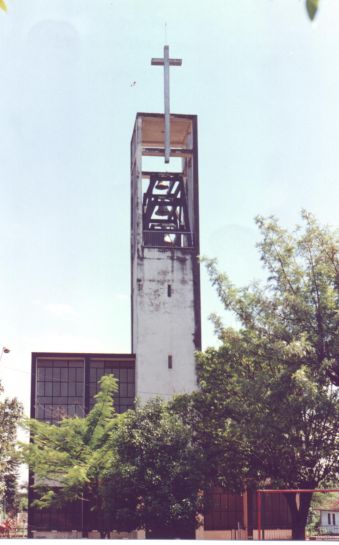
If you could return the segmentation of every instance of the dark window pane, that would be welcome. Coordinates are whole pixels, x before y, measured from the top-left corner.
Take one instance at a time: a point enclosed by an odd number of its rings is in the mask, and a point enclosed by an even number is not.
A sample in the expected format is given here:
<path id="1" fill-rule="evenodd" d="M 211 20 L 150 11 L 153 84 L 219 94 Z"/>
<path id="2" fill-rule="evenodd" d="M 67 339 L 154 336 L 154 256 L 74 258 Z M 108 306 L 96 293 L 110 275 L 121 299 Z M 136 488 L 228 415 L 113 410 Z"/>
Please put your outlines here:
<path id="1" fill-rule="evenodd" d="M 68 405 L 62 405 L 61 408 L 61 410 L 63 414 L 63 418 L 67 417 L 68 415 Z"/>
<path id="2" fill-rule="evenodd" d="M 90 382 L 96 382 L 96 370 L 95 368 L 91 368 L 90 371 Z"/>
<path id="3" fill-rule="evenodd" d="M 76 378 L 77 382 L 80 382 L 84 380 L 84 376 L 83 372 L 84 372 L 83 368 L 80 368 L 76 370 Z"/>
<path id="4" fill-rule="evenodd" d="M 134 383 L 128 383 L 127 394 L 129 396 L 134 397 L 135 395 L 135 388 Z"/>
<path id="5" fill-rule="evenodd" d="M 52 382 L 45 382 L 45 396 L 52 396 Z"/>
<path id="6" fill-rule="evenodd" d="M 120 381 L 127 382 L 127 378 L 128 374 L 127 376 L 128 370 L 126 369 L 122 369 L 121 367 L 120 372 Z"/>
<path id="7" fill-rule="evenodd" d="M 40 367 L 44 367 L 44 368 L 48 367 L 52 367 L 53 365 L 53 361 L 51 360 L 40 360 L 39 358 L 38 362 L 38 366 Z"/>
<path id="8" fill-rule="evenodd" d="M 37 385 L 37 395 L 39 396 L 43 396 L 44 394 L 44 382 L 38 382 Z"/>
<path id="9" fill-rule="evenodd" d="M 68 394 L 68 387 L 67 382 L 62 382 L 61 385 L 61 395 L 63 396 L 67 396 Z"/>
<path id="10" fill-rule="evenodd" d="M 52 416 L 53 408 L 54 407 L 50 405 L 46 405 L 44 406 L 45 410 L 45 418 L 49 418 L 49 420 Z"/>
<path id="11" fill-rule="evenodd" d="M 95 383 L 91 383 L 89 386 L 89 393 L 91 397 L 97 393 L 98 387 L 97 389 L 97 384 Z"/>
<path id="12" fill-rule="evenodd" d="M 73 417 L 75 414 L 75 405 L 68 405 L 67 409 L 68 415 L 68 416 Z"/>
<path id="13" fill-rule="evenodd" d="M 82 360 L 71 360 L 73 361 L 69 361 L 70 368 L 71 367 L 76 368 L 83 367 L 84 365 L 84 361 Z"/>
<path id="14" fill-rule="evenodd" d="M 84 415 L 84 410 L 82 406 L 78 405 L 77 404 L 75 411 L 76 416 L 83 417 Z"/>
<path id="15" fill-rule="evenodd" d="M 44 410 L 44 406 L 39 404 L 36 408 L 36 415 L 35 415 L 37 419 L 43 419 L 45 415 Z"/>
<path id="16" fill-rule="evenodd" d="M 61 371 L 60 377 L 61 381 L 63 381 L 67 382 L 68 380 L 68 370 L 67 368 L 63 368 L 59 371 Z"/>
<path id="17" fill-rule="evenodd" d="M 40 397 L 40 395 L 38 399 L 39 403 L 44 404 L 51 404 L 52 402 L 52 397 L 45 397 L 47 396 Z"/>
<path id="18" fill-rule="evenodd" d="M 121 397 L 126 396 L 127 396 L 127 384 L 125 383 L 121 383 L 120 386 L 120 395 Z"/>
<path id="19" fill-rule="evenodd" d="M 52 368 L 46 368 L 45 371 L 45 380 L 52 380 Z"/>
<path id="20" fill-rule="evenodd" d="M 76 369 L 72 368 L 69 368 L 69 381 L 71 382 L 75 382 L 76 380 Z"/>
<path id="21" fill-rule="evenodd" d="M 59 396 L 60 394 L 60 384 L 58 381 L 57 383 L 53 383 L 53 396 Z"/>
<path id="22" fill-rule="evenodd" d="M 90 362 L 91 367 L 96 368 L 103 368 L 104 366 L 104 361 L 95 360 L 91 360 L 91 364 Z"/>
<path id="23" fill-rule="evenodd" d="M 104 377 L 104 369 L 97 369 L 97 380 L 98 382 L 103 375 Z"/>
<path id="24" fill-rule="evenodd" d="M 83 385 L 84 387 L 83 383 L 78 383 L 80 382 L 76 383 L 76 395 L 78 396 L 82 396 L 83 394 Z"/>
<path id="25" fill-rule="evenodd" d="M 83 403 L 83 398 L 81 397 L 69 397 L 68 399 L 68 403 L 71 404 L 78 404 L 82 405 Z"/>
<path id="26" fill-rule="evenodd" d="M 60 380 L 60 368 L 56 368 L 58 367 L 54 368 L 53 369 L 53 380 Z"/>
<path id="27" fill-rule="evenodd" d="M 53 404 L 56 405 L 63 405 L 68 403 L 68 398 L 65 396 L 60 396 L 58 397 L 54 397 L 53 400 Z"/>
<path id="28" fill-rule="evenodd" d="M 43 381 L 45 378 L 45 369 L 43 368 L 38 368 L 37 373 L 38 380 L 39 380 Z"/>
<path id="29" fill-rule="evenodd" d="M 67 405 L 58 405 L 54 415 L 58 420 L 66 417 L 67 415 Z"/>
<path id="30" fill-rule="evenodd" d="M 74 396 L 76 394 L 75 389 L 75 382 L 69 382 L 68 385 L 68 395 L 70 396 Z"/>
<path id="31" fill-rule="evenodd" d="M 134 382 L 135 378 L 134 379 L 135 371 L 134 369 L 129 369 L 127 370 L 128 382 Z"/>
<path id="32" fill-rule="evenodd" d="M 119 370 L 119 368 L 112 368 L 111 370 L 111 374 L 116 378 L 119 380 L 120 375 Z"/>
<path id="33" fill-rule="evenodd" d="M 56 363 L 57 366 L 60 367 L 68 367 L 68 362 L 65 360 L 57 360 Z"/>

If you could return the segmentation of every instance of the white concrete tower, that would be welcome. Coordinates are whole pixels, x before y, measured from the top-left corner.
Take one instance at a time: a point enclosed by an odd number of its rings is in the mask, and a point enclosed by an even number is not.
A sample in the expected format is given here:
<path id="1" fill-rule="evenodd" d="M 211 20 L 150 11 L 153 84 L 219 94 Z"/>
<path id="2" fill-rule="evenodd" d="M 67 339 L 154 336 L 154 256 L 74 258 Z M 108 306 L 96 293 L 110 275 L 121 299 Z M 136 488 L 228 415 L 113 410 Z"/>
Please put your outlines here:
<path id="1" fill-rule="evenodd" d="M 136 394 L 142 402 L 158 394 L 166 398 L 175 393 L 191 392 L 197 386 L 195 362 L 195 351 L 201 349 L 200 273 L 198 257 L 199 251 L 198 166 L 197 135 L 197 117 L 190 115 L 170 115 L 169 86 L 169 67 L 182 65 L 181 59 L 170 59 L 169 46 L 164 46 L 164 58 L 152 59 L 151 64 L 164 66 L 164 114 L 138 113 L 131 142 L 131 261 L 132 351 L 136 356 Z M 162 164 L 161 157 L 167 165 L 172 157 L 176 159 L 176 172 L 167 172 Z M 154 168 L 144 168 L 144 157 L 158 158 L 150 162 Z"/>
<path id="2" fill-rule="evenodd" d="M 132 351 L 136 356 L 136 394 L 142 402 L 158 394 L 166 398 L 174 393 L 189 392 L 196 388 L 195 351 L 201 349 L 199 243 L 197 120 L 195 115 L 170 115 L 170 156 L 180 158 L 181 167 L 176 173 L 156 170 L 143 170 L 143 157 L 165 157 L 164 137 L 165 123 L 164 114 L 138 113 L 131 142 L 131 272 L 132 324 Z"/>

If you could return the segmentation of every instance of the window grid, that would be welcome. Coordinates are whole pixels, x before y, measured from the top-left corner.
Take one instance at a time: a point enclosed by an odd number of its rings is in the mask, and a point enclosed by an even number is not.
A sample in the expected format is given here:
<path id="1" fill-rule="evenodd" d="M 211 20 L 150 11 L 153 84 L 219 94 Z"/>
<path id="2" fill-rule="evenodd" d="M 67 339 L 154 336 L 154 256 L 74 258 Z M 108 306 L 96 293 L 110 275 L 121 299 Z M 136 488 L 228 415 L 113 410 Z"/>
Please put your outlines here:
<path id="1" fill-rule="evenodd" d="M 89 394 L 90 409 L 94 403 L 94 396 L 99 390 L 98 382 L 103 375 L 112 374 L 119 380 L 118 385 L 119 389 L 115 397 L 115 407 L 118 413 L 134 407 L 135 387 L 135 368 L 134 363 L 128 361 L 110 360 L 101 360 L 88 356 L 78 359 L 37 358 L 36 363 L 35 404 L 35 418 L 55 424 L 65 417 L 79 416 L 83 417 L 86 411 L 85 398 Z M 29 507 L 29 525 L 32 530 L 63 530 L 80 529 L 82 525 L 82 510 L 81 501 L 65 505 L 62 509 L 50 508 L 41 510 L 35 507 Z M 100 528 L 99 513 L 89 513 L 84 523 L 90 529 Z M 85 373 L 86 359 L 89 365 Z M 88 388 L 88 394 L 85 394 L 85 388 Z"/>
<path id="2" fill-rule="evenodd" d="M 36 419 L 46 421 L 52 423 L 56 423 L 65 417 L 84 416 L 84 360 L 43 360 L 38 362 L 37 371 Z"/>
<path id="3" fill-rule="evenodd" d="M 114 406 L 117 412 L 120 413 L 134 407 L 135 389 L 135 376 L 134 365 L 126 363 L 122 364 L 108 360 L 92 360 L 90 367 L 89 387 L 90 397 L 90 408 L 92 408 L 95 401 L 94 396 L 99 392 L 99 382 L 102 376 L 112 374 L 118 381 L 118 388 L 119 388 L 114 397 Z"/>

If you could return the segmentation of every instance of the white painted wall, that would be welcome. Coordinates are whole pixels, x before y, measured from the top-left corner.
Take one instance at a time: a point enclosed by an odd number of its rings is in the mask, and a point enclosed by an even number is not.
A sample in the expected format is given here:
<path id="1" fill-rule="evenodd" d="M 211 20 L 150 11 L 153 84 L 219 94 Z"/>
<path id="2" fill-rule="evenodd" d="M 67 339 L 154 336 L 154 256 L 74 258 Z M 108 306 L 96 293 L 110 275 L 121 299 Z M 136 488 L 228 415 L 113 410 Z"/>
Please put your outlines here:
<path id="1" fill-rule="evenodd" d="M 144 258 L 137 258 L 136 268 L 137 274 L 137 286 L 133 286 L 133 297 L 134 319 L 133 327 L 134 335 L 133 350 L 136 354 L 136 394 L 142 402 L 156 395 L 161 395 L 166 399 L 175 393 L 190 392 L 196 388 L 195 356 L 194 335 L 195 329 L 192 257 L 190 251 L 179 249 L 166 249 L 144 248 Z M 168 355 L 172 355 L 173 369 L 168 369 Z M 168 297 L 168 285 L 171 285 L 171 297 Z"/>
<path id="2" fill-rule="evenodd" d="M 339 533 L 339 511 L 320 510 L 320 526 L 325 529 L 329 532 L 335 533 Z M 328 521 L 328 514 L 330 514 L 330 524 Z M 333 524 L 333 514 L 335 517 L 335 524 Z"/>

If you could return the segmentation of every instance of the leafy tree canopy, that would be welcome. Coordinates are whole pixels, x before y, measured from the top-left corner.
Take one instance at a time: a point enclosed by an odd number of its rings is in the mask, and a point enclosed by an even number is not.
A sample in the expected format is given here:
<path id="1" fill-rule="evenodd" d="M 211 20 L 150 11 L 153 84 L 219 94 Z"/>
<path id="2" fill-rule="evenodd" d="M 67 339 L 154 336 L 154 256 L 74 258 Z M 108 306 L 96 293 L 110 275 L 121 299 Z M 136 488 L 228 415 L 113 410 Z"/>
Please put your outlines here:
<path id="1" fill-rule="evenodd" d="M 17 425 L 22 413 L 22 407 L 16 398 L 12 399 L 5 398 L 0 401 L 0 499 L 2 499 L 5 493 L 9 493 L 8 487 L 12 487 L 12 482 L 16 472 L 16 457 L 17 457 L 15 449 L 16 439 Z M 3 389 L 0 383 L 0 395 L 3 394 Z"/>
<path id="2" fill-rule="evenodd" d="M 57 425 L 53 425 L 33 419 L 26 421 L 26 426 L 30 430 L 32 442 L 28 444 L 21 444 L 22 455 L 25 462 L 28 463 L 35 476 L 36 506 L 42 508 L 53 506 L 61 506 L 66 503 L 78 500 L 84 501 L 100 510 L 102 506 L 102 498 L 100 494 L 100 473 L 106 460 L 102 456 L 102 448 L 112 430 L 117 424 L 119 417 L 114 410 L 112 399 L 114 394 L 117 390 L 117 382 L 113 376 L 103 376 L 100 382 L 101 389 L 96 396 L 96 404 L 85 418 L 65 418 Z"/>
<path id="3" fill-rule="evenodd" d="M 202 468 L 204 464 L 204 452 L 194 442 L 190 428 L 170 409 L 169 405 L 159 399 L 154 399 L 143 406 L 124 414 L 122 424 L 113 433 L 107 446 L 108 454 L 116 449 L 116 464 L 111 464 L 104 477 L 108 510 L 116 517 L 118 529 L 146 528 L 154 538 L 160 532 L 163 537 L 184 536 L 186 530 L 194 531 L 196 516 L 201 506 L 201 488 L 203 480 Z M 121 498 L 125 498 L 125 503 L 121 504 Z M 192 537 L 188 533 L 185 537 Z"/>
<path id="4" fill-rule="evenodd" d="M 110 530 L 127 531 L 144 528 L 153 535 L 160 531 L 169 536 L 185 532 L 188 526 L 193 530 L 201 496 L 202 468 L 203 452 L 195 446 L 188 426 L 162 401 L 154 400 L 144 406 L 120 415 L 115 414 L 113 407 L 113 394 L 117 386 L 113 376 L 105 376 L 100 380 L 101 390 L 97 395 L 94 407 L 85 418 L 65 418 L 57 426 L 31 419 L 27 424 L 31 432 L 32 443 L 22 446 L 23 457 L 35 475 L 36 506 L 40 508 L 63 505 L 72 501 L 85 501 L 88 507 L 97 510 L 102 534 L 107 534 Z"/>
<path id="5" fill-rule="evenodd" d="M 320 227 L 312 215 L 302 212 L 303 226 L 290 233 L 280 227 L 274 218 L 265 219 L 258 217 L 256 221 L 263 238 L 258 246 L 263 264 L 269 273 L 265 286 L 257 283 L 239 290 L 227 276 L 218 271 L 215 261 L 206 261 L 210 277 L 226 309 L 234 313 L 239 323 L 239 329 L 224 327 L 219 316 L 212 316 L 221 345 L 218 349 L 211 348 L 197 356 L 200 391 L 182 398 L 180 402 L 205 448 L 210 451 L 217 480 L 232 490 L 248 484 L 282 488 L 313 488 L 338 479 L 339 465 L 339 449 L 338 426 L 339 417 L 338 390 L 338 243 L 334 234 L 328 229 Z M 302 495 L 299 508 L 294 495 L 286 494 L 294 524 L 294 537 L 303 536 L 311 495 Z"/>

